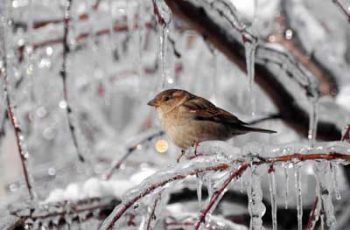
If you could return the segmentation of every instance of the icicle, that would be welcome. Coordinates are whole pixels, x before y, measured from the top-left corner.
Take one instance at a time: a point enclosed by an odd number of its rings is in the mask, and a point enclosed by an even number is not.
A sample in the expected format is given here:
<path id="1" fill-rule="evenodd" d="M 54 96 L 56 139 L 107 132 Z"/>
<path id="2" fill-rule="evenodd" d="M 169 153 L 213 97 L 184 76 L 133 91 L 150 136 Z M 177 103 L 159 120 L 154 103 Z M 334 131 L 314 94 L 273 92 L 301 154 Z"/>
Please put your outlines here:
<path id="1" fill-rule="evenodd" d="M 242 175 L 240 178 L 240 191 L 243 195 L 245 182 Z"/>
<path id="2" fill-rule="evenodd" d="M 298 226 L 298 230 L 302 230 L 302 218 L 303 212 L 302 199 L 301 182 L 300 166 L 296 165 L 294 165 L 295 186 L 296 191 L 297 207 L 297 212 Z"/>
<path id="3" fill-rule="evenodd" d="M 167 84 L 167 79 L 166 72 L 165 67 L 166 69 L 166 63 L 165 59 L 168 45 L 168 41 L 167 36 L 168 38 L 169 29 L 167 25 L 163 25 L 165 26 L 161 26 L 161 32 L 159 38 L 160 45 L 159 54 L 160 69 L 161 73 L 162 84 L 162 88 L 165 88 Z"/>
<path id="4" fill-rule="evenodd" d="M 327 227 L 327 229 L 336 229 L 336 220 L 334 214 L 334 208 L 332 202 L 332 193 L 334 185 L 333 179 L 333 175 L 331 172 L 330 167 L 330 163 L 326 161 L 318 163 L 315 163 L 314 168 L 317 180 L 316 193 L 317 194 L 322 205 L 323 210 L 323 214 L 325 217 L 325 223 Z"/>
<path id="5" fill-rule="evenodd" d="M 266 209 L 262 201 L 262 192 L 260 180 L 260 175 L 256 170 L 256 166 L 252 166 L 251 169 L 250 182 L 247 193 L 248 194 L 249 202 L 248 207 L 251 219 L 250 224 L 250 229 L 253 230 L 259 230 L 264 229 L 263 224 L 262 218 L 265 213 Z"/>
<path id="6" fill-rule="evenodd" d="M 316 98 L 312 98 L 312 102 L 311 100 L 312 106 L 310 107 L 309 122 L 309 127 L 308 134 L 309 144 L 311 148 L 312 146 L 313 148 L 317 133 L 318 113 L 318 99 Z"/>
<path id="7" fill-rule="evenodd" d="M 197 195 L 199 207 L 200 209 L 202 206 L 202 185 L 203 183 L 202 178 L 198 177 L 197 193 Z"/>
<path id="8" fill-rule="evenodd" d="M 214 191 L 212 190 L 214 190 L 211 176 L 209 176 L 207 180 L 208 180 L 207 184 L 208 194 L 208 198 L 209 200 L 212 196 Z"/>
<path id="9" fill-rule="evenodd" d="M 246 65 L 247 67 L 247 72 L 249 80 L 249 86 L 250 102 L 252 117 L 254 117 L 256 112 L 255 109 L 256 104 L 255 103 L 254 87 L 255 67 L 255 55 L 256 53 L 257 41 L 253 39 L 251 40 L 246 40 L 244 41 L 245 49 Z"/>
<path id="10" fill-rule="evenodd" d="M 322 213 L 321 218 L 321 230 L 325 230 L 324 226 L 325 226 L 324 220 L 324 216 Z"/>
<path id="11" fill-rule="evenodd" d="M 334 185 L 333 185 L 335 197 L 338 201 L 339 200 L 341 199 L 341 195 L 339 191 L 338 178 L 338 171 L 339 165 L 336 163 L 331 163 L 331 166 L 333 174 L 333 179 Z"/>
<path id="12" fill-rule="evenodd" d="M 138 3 L 138 46 L 138 57 L 139 61 L 138 62 L 139 64 L 137 65 L 138 67 L 139 76 L 137 77 L 139 78 L 137 90 L 139 92 L 141 85 L 142 84 L 140 84 L 143 78 L 143 53 L 144 35 L 144 0 L 139 0 Z"/>
<path id="13" fill-rule="evenodd" d="M 289 194 L 289 177 L 288 166 L 286 165 L 284 166 L 285 180 L 285 209 L 288 209 L 288 204 L 289 196 L 288 192 Z"/>
<path id="14" fill-rule="evenodd" d="M 277 230 L 277 212 L 276 195 L 276 188 L 275 173 L 272 171 L 269 176 L 269 187 L 271 199 L 272 218 L 273 230 Z"/>

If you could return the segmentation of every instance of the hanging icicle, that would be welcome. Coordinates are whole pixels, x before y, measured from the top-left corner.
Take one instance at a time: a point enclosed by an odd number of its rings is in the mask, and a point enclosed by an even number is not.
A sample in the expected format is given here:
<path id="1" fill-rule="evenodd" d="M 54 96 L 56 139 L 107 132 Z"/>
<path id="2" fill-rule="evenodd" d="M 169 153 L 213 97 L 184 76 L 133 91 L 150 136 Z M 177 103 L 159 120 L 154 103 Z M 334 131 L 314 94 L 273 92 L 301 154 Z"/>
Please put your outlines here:
<path id="1" fill-rule="evenodd" d="M 302 230 L 302 221 L 303 211 L 302 198 L 301 179 L 300 166 L 296 164 L 294 166 L 295 188 L 296 197 L 297 207 L 297 214 L 298 226 L 298 230 Z"/>
<path id="2" fill-rule="evenodd" d="M 259 230 L 264 229 L 263 224 L 262 218 L 265 213 L 266 209 L 266 208 L 262 201 L 262 190 L 260 180 L 261 180 L 260 176 L 261 176 L 259 172 L 257 172 L 257 167 L 253 165 L 251 167 L 250 182 L 247 193 L 249 201 L 248 206 L 249 211 L 251 219 L 250 222 L 250 229 L 253 230 Z"/>
<path id="3" fill-rule="evenodd" d="M 272 218 L 272 222 L 273 230 L 277 230 L 277 212 L 276 195 L 276 182 L 274 169 L 272 169 L 272 170 L 269 174 L 269 188 L 271 200 L 271 206 Z M 273 167 L 272 165 L 271 167 Z"/>

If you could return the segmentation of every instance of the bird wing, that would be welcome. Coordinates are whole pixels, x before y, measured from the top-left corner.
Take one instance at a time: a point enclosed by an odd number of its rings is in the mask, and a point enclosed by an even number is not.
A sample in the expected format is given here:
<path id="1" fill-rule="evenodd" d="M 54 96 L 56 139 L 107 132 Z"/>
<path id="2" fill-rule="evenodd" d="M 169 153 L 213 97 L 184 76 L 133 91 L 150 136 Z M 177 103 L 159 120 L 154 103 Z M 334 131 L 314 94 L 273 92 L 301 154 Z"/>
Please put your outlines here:
<path id="1" fill-rule="evenodd" d="M 226 111 L 218 107 L 217 107 L 209 101 L 203 98 L 199 97 L 193 97 L 183 103 L 182 106 L 186 107 L 189 111 L 189 112 L 194 113 L 196 121 L 197 120 L 205 120 L 222 123 L 237 124 L 247 125 L 248 124 L 240 120 L 235 116 L 229 112 Z"/>

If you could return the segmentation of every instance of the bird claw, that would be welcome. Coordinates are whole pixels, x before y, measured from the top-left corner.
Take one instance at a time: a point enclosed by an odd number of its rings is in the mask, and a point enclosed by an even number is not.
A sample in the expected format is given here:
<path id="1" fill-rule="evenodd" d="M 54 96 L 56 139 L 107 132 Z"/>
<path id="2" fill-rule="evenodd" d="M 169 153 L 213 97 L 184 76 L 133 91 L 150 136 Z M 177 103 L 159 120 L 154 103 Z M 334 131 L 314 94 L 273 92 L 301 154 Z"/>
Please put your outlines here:
<path id="1" fill-rule="evenodd" d="M 185 153 L 185 150 L 181 150 L 181 154 L 177 157 L 177 163 L 179 163 L 181 158 L 182 158 Z"/>
<path id="2" fill-rule="evenodd" d="M 197 140 L 194 145 L 194 155 L 197 156 L 197 149 L 199 145 L 199 143 Z"/>

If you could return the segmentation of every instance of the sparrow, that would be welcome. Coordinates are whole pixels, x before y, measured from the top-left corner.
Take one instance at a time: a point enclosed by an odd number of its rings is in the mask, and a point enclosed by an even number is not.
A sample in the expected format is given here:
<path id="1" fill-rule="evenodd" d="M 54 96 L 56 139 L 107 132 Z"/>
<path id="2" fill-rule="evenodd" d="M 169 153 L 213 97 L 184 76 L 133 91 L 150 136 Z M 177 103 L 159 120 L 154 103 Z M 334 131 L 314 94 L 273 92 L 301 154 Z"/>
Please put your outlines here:
<path id="1" fill-rule="evenodd" d="M 157 94 L 147 105 L 156 107 L 160 123 L 170 140 L 176 145 L 181 148 L 181 154 L 176 161 L 179 161 L 189 147 L 194 147 L 195 156 L 199 143 L 206 141 L 211 141 L 216 140 L 225 141 L 235 136 L 245 134 L 251 132 L 267 133 L 269 134 L 276 133 L 276 131 L 261 128 L 251 127 L 246 123 L 240 120 L 234 115 L 214 105 L 214 104 L 202 97 L 197 96 L 184 90 L 178 89 L 168 89 Z"/>

